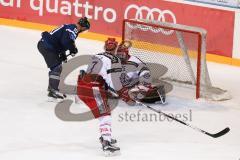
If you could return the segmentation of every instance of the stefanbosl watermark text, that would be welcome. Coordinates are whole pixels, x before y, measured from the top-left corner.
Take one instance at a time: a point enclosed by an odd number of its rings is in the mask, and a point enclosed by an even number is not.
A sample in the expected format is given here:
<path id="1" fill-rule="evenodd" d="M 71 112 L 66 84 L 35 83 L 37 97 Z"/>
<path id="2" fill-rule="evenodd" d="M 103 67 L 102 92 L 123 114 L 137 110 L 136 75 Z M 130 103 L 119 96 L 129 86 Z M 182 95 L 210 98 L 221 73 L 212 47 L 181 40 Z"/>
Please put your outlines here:
<path id="1" fill-rule="evenodd" d="M 137 112 L 131 113 L 127 111 L 123 113 L 119 113 L 118 116 L 118 121 L 121 122 L 161 122 L 165 121 L 172 122 L 173 120 L 167 117 L 160 113 L 147 113 L 142 111 L 144 110 L 139 109 Z M 192 112 L 192 110 L 190 110 L 184 113 L 168 113 L 168 115 L 177 119 L 181 120 L 185 122 L 189 121 L 190 123 L 193 119 Z"/>

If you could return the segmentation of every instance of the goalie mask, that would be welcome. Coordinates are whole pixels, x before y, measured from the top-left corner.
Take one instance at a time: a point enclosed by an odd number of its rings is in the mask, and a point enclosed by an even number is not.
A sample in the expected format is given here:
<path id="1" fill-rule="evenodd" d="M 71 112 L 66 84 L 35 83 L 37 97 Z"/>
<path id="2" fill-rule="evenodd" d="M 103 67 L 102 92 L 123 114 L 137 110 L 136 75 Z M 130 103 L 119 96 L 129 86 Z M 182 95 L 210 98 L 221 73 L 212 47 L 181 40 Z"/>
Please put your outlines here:
<path id="1" fill-rule="evenodd" d="M 104 47 L 105 51 L 111 51 L 109 52 L 114 51 L 115 51 L 118 45 L 118 42 L 114 39 L 116 38 L 108 38 L 105 42 L 105 43 Z"/>
<path id="2" fill-rule="evenodd" d="M 132 45 L 133 44 L 129 41 L 124 41 L 120 43 L 118 47 L 116 56 L 124 63 L 128 62 L 127 61 L 130 57 L 129 53 L 129 49 Z"/>

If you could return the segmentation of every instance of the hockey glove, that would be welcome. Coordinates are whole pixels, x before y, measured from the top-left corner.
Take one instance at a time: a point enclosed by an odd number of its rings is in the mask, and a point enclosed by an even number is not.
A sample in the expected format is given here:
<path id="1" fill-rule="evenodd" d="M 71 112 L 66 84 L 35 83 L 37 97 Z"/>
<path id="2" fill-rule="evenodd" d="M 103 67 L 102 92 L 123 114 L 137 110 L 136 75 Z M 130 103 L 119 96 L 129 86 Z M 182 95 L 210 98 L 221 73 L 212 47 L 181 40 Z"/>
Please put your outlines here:
<path id="1" fill-rule="evenodd" d="M 73 58 L 78 52 L 78 50 L 74 41 L 73 41 L 71 46 L 69 50 L 70 50 L 70 54 Z"/>
<path id="2" fill-rule="evenodd" d="M 75 49 L 70 51 L 70 55 L 73 57 L 78 53 L 78 49 L 77 48 L 73 48 Z"/>
<path id="3" fill-rule="evenodd" d="M 67 61 L 67 57 L 65 53 L 60 53 L 59 57 L 61 61 L 66 63 Z"/>

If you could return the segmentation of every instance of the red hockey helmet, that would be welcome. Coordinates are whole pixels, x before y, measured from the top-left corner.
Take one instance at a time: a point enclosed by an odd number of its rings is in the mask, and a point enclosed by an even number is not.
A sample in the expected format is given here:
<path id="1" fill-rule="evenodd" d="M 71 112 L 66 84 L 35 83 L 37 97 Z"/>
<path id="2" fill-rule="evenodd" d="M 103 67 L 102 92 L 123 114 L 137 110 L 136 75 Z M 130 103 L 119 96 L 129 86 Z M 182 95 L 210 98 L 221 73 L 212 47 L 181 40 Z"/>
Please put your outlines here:
<path id="1" fill-rule="evenodd" d="M 126 41 L 121 42 L 118 47 L 117 52 L 117 54 L 116 55 L 120 58 L 122 62 L 126 62 L 129 58 L 130 57 L 129 53 L 129 49 L 132 45 L 132 44 L 131 42 L 126 40 Z"/>
<path id="2" fill-rule="evenodd" d="M 107 51 L 112 51 L 116 50 L 116 49 L 118 45 L 118 43 L 115 38 L 108 38 L 105 42 L 104 49 Z"/>

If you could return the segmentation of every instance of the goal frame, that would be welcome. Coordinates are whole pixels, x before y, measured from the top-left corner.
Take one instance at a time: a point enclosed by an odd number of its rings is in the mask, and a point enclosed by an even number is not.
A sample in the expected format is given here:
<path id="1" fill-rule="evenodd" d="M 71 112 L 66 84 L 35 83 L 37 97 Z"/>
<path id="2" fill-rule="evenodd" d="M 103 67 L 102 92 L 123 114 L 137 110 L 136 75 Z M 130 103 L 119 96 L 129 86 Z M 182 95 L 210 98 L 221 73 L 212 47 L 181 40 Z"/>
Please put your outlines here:
<path id="1" fill-rule="evenodd" d="M 169 23 L 163 22 L 157 22 L 146 20 L 139 20 L 125 19 L 123 20 L 122 29 L 122 41 L 126 40 L 125 39 L 125 27 L 127 23 L 137 24 L 141 25 L 145 25 L 158 28 L 161 27 L 161 28 L 171 30 L 183 32 L 196 34 L 198 37 L 198 44 L 197 55 L 196 78 L 196 89 L 195 93 L 196 99 L 200 98 L 200 88 L 201 74 L 202 60 L 202 47 L 203 39 L 202 37 L 205 32 L 206 35 L 206 31 L 204 29 L 200 29 L 200 32 L 198 27 L 196 30 L 195 27 L 191 27 L 191 26 L 184 27 L 184 25 L 174 24 L 176 26 L 182 26 L 178 28 L 177 28 L 173 26 L 174 25 Z M 204 56 L 206 56 L 205 54 Z"/>

